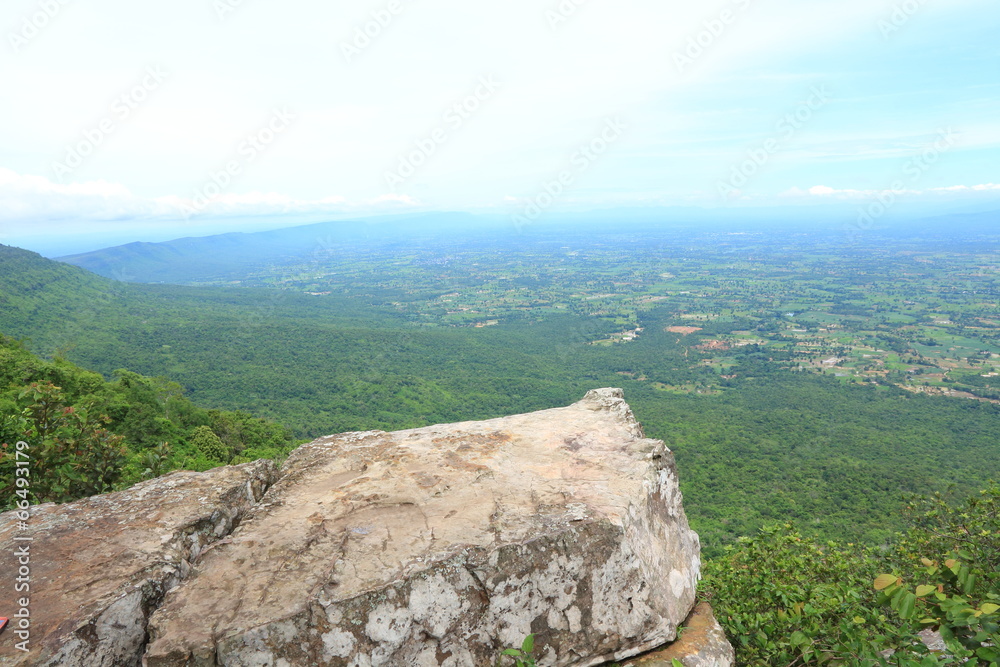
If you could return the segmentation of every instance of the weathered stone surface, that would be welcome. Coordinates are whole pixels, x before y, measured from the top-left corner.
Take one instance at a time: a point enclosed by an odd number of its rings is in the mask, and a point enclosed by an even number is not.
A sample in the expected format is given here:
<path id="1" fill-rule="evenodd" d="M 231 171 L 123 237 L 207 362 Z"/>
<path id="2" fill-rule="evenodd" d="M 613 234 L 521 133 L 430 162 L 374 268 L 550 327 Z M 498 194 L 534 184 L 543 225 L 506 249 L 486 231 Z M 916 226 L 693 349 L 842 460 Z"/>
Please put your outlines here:
<path id="1" fill-rule="evenodd" d="M 368 432 L 326 437 L 296 450 L 283 467 L 281 477 L 228 541 L 202 556 L 195 575 L 170 594 L 150 621 L 151 640 L 146 657 L 149 667 L 192 665 L 480 666 L 493 664 L 499 652 L 535 632 L 539 664 L 584 667 L 635 655 L 671 641 L 692 607 L 699 570 L 699 544 L 684 515 L 672 455 L 660 441 L 645 439 L 619 389 L 591 391 L 583 401 L 568 407 L 481 422 L 454 424 L 394 433 Z"/>
<path id="2" fill-rule="evenodd" d="M 17 618 L 0 643 L 0 665 L 114 667 L 140 664 L 145 647 L 147 617 L 161 601 L 164 593 L 187 575 L 192 561 L 227 535 L 276 478 L 277 470 L 272 461 L 261 461 L 201 473 L 183 472 L 142 483 L 125 491 L 95 497 L 63 505 L 48 504 L 32 507 L 25 531 L 14 511 L 0 515 L 0 556 L 4 584 L 0 589 L 0 609 L 5 611 L 20 608 L 14 603 L 24 596 L 30 599 L 30 654 L 15 650 Z M 16 592 L 13 582 L 19 567 L 15 549 L 30 548 L 30 591 Z M 32 541 L 14 540 L 27 537 Z"/>
<path id="3" fill-rule="evenodd" d="M 735 652 L 714 616 L 711 606 L 707 603 L 699 603 L 684 624 L 681 638 L 668 647 L 625 662 L 622 667 L 673 667 L 673 659 L 679 660 L 685 667 L 730 667 L 735 664 Z"/>

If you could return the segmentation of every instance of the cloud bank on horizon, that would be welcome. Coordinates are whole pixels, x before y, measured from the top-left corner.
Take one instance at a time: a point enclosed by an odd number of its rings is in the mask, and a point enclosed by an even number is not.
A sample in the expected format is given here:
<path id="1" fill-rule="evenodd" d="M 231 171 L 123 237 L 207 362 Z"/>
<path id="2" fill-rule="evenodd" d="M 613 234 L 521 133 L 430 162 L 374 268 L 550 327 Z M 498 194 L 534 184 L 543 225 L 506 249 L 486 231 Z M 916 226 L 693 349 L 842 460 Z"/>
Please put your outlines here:
<path id="1" fill-rule="evenodd" d="M 195 230 L 246 217 L 383 213 L 418 210 L 486 211 L 534 219 L 546 211 L 616 206 L 726 206 L 857 201 L 860 206 L 886 192 L 896 197 L 1000 205 L 1000 48 L 996 43 L 1000 12 L 991 0 L 812 0 L 713 0 L 695 5 L 651 0 L 516 0 L 485 4 L 446 0 L 368 0 L 352 3 L 303 2 L 292 6 L 260 0 L 180 0 L 152 5 L 115 0 L 10 0 L 2 11 L 0 66 L 0 243 L 51 232 L 69 235 L 153 224 Z"/>

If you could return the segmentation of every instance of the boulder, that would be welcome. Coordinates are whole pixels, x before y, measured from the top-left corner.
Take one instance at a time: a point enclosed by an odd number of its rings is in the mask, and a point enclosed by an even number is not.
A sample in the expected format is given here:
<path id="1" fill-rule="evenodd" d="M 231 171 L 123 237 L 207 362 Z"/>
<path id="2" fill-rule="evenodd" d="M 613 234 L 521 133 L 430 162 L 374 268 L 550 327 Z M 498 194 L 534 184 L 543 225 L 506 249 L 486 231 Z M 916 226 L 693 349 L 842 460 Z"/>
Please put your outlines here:
<path id="1" fill-rule="evenodd" d="M 722 628 L 717 621 L 710 605 L 705 602 L 698 604 L 684 624 L 681 637 L 665 649 L 655 651 L 638 658 L 623 663 L 622 667 L 673 667 L 673 660 L 677 660 L 685 667 L 732 667 L 735 663 L 735 653 Z"/>
<path id="2" fill-rule="evenodd" d="M 190 563 L 229 534 L 275 479 L 278 471 L 272 461 L 260 461 L 203 473 L 183 472 L 141 483 L 125 491 L 98 496 L 62 505 L 48 504 L 31 507 L 26 521 L 15 512 L 0 514 L 0 560 L 4 584 L 0 589 L 0 610 L 13 617 L 27 597 L 27 619 L 13 618 L 0 643 L 0 664 L 63 667 L 113 667 L 139 665 L 146 645 L 148 615 L 161 603 L 164 593 L 188 576 Z M 15 632 L 26 624 L 29 652 L 20 651 L 14 646 L 25 638 Z M 15 576 L 23 590 L 15 590 Z"/>
<path id="3" fill-rule="evenodd" d="M 187 665 L 397 667 L 493 665 L 503 649 L 517 646 L 533 632 L 539 665 L 584 667 L 625 659 L 670 642 L 693 607 L 699 571 L 699 543 L 684 514 L 673 457 L 661 441 L 646 439 L 619 389 L 601 389 L 568 407 L 509 417 L 396 432 L 351 433 L 322 438 L 296 450 L 282 468 L 280 478 L 228 539 L 200 557 L 195 574 L 170 593 L 150 619 L 150 641 L 145 659 L 149 667 Z"/>

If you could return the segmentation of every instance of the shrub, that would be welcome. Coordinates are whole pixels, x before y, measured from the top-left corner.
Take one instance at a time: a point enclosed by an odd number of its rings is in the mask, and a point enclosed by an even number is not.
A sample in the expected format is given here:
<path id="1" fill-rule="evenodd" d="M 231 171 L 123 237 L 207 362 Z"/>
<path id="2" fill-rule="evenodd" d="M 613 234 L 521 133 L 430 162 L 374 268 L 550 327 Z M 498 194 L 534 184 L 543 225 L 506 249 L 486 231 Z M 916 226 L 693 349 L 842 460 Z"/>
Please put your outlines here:
<path id="1" fill-rule="evenodd" d="M 73 406 L 67 405 L 61 388 L 51 383 L 32 383 L 18 394 L 19 414 L 8 415 L 5 430 L 28 443 L 28 486 L 32 502 L 63 502 L 111 490 L 121 476 L 126 454 L 123 437 L 112 433 L 104 427 L 110 420 L 90 403 Z M 5 498 L 14 498 L 16 453 L 11 443 L 5 443 L 0 458 L 0 479 L 10 481 L 1 491 Z"/>
<path id="2" fill-rule="evenodd" d="M 191 439 L 191 444 L 208 458 L 212 460 L 225 464 L 229 462 L 233 456 L 233 452 L 213 431 L 209 426 L 200 426 L 194 429 Z"/>
<path id="3" fill-rule="evenodd" d="M 947 494 L 910 499 L 906 512 L 912 528 L 883 550 L 853 544 L 821 546 L 803 538 L 791 523 L 769 527 L 727 549 L 723 557 L 706 563 L 704 588 L 737 652 L 738 665 L 771 665 L 785 667 L 800 665 L 895 665 L 899 667 L 958 665 L 1000 667 L 1000 486 L 995 485 L 959 503 Z M 948 651 L 935 655 L 920 641 L 917 632 L 928 629 L 940 631 Z"/>

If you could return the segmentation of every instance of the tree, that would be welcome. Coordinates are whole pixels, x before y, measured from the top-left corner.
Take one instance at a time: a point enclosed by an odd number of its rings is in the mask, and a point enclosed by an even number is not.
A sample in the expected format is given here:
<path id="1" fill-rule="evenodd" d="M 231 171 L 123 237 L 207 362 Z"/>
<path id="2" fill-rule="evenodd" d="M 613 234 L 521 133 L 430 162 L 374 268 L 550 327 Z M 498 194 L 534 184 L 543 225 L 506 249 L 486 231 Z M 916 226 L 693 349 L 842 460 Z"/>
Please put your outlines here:
<path id="1" fill-rule="evenodd" d="M 144 453 L 142 457 L 142 462 L 145 467 L 142 474 L 143 478 L 153 478 L 161 476 L 169 469 L 170 463 L 171 449 L 168 443 L 164 442 L 155 448 Z"/>
<path id="2" fill-rule="evenodd" d="M 30 493 L 36 502 L 65 502 L 111 490 L 120 477 L 126 454 L 123 437 L 110 432 L 104 427 L 110 420 L 89 402 L 76 406 L 66 405 L 61 387 L 48 383 L 33 383 L 18 394 L 19 414 L 7 419 L 13 423 L 18 438 L 28 444 Z M 5 497 L 11 497 L 9 490 L 15 487 L 16 452 L 10 443 L 5 443 L 0 461 L 0 469 L 10 482 L 4 492 Z"/>
<path id="3" fill-rule="evenodd" d="M 233 450 L 226 445 L 208 426 L 200 426 L 195 429 L 191 438 L 191 444 L 208 458 L 212 460 L 225 464 L 229 462 L 233 456 Z"/>

